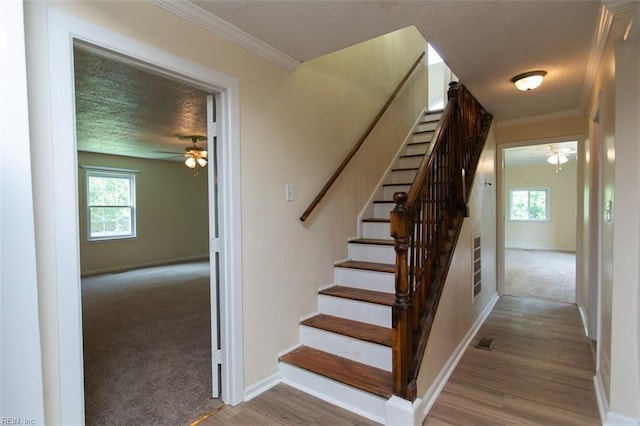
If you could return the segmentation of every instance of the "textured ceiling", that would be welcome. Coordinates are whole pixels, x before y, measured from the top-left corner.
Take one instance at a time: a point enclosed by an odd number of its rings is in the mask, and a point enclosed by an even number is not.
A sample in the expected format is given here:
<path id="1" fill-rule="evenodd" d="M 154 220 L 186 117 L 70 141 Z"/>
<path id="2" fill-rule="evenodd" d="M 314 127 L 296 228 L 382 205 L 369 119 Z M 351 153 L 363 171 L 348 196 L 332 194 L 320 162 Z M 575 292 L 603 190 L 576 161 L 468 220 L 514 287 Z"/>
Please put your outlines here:
<path id="1" fill-rule="evenodd" d="M 181 160 L 185 147 L 192 145 L 185 135 L 207 135 L 206 114 L 207 93 L 103 55 L 83 47 L 75 46 L 74 53 L 77 146 L 80 151 L 114 154 L 147 158 Z"/>
<path id="2" fill-rule="evenodd" d="M 410 25 L 415 25 L 459 78 L 500 122 L 544 115 L 575 113 L 583 107 L 581 100 L 585 95 L 585 75 L 595 33 L 600 3 L 596 1 L 518 1 L 426 1 L 220 0 L 212 1 L 192 0 L 189 5 L 196 7 L 204 20 L 213 14 L 293 58 L 305 61 Z M 196 134 L 206 135 L 206 93 L 85 47 L 77 46 L 74 50 L 76 86 L 77 136 L 78 150 L 162 159 L 179 159 L 189 142 L 179 137 Z M 510 82 L 511 76 L 533 69 L 545 69 L 548 73 L 543 86 L 531 92 L 518 92 Z"/>
<path id="3" fill-rule="evenodd" d="M 228 22 L 295 59 L 305 61 L 413 24 L 434 47 L 452 70 L 480 101 L 499 121 L 544 115 L 577 112 L 582 109 L 588 61 L 598 21 L 599 1 L 556 0 L 460 1 L 398 1 L 256 0 L 190 0 L 194 4 Z M 514 75 L 534 69 L 544 69 L 549 73 L 542 87 L 533 92 L 518 92 L 509 81 Z"/>
<path id="4" fill-rule="evenodd" d="M 552 152 L 552 150 L 560 151 L 564 153 L 570 161 L 576 161 L 577 141 L 562 142 L 547 144 L 541 144 L 526 146 L 510 148 L 504 150 L 504 165 L 509 167 L 550 164 L 546 162 L 548 157 Z"/>

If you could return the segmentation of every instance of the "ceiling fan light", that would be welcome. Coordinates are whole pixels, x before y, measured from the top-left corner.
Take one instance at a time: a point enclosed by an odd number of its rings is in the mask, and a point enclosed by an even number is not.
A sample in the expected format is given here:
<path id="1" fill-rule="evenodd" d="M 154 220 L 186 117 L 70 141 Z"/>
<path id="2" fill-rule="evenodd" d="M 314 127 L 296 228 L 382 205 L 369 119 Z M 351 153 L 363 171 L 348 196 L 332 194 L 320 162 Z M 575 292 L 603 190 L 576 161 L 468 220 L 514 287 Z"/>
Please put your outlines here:
<path id="1" fill-rule="evenodd" d="M 536 88 L 542 84 L 543 80 L 547 73 L 544 71 L 532 71 L 526 73 L 520 74 L 512 78 L 511 80 L 519 90 L 523 91 L 527 91 L 532 90 Z"/>
<path id="2" fill-rule="evenodd" d="M 199 157 L 197 160 L 198 165 L 201 167 L 205 167 L 207 165 L 207 161 L 206 158 L 202 157 Z"/>
<path id="3" fill-rule="evenodd" d="M 564 164 L 568 162 L 568 158 L 563 154 L 553 154 L 547 158 L 548 163 L 555 165 L 556 164 Z"/>
<path id="4" fill-rule="evenodd" d="M 188 156 L 185 161 L 185 165 L 189 168 L 193 168 L 192 169 L 196 167 L 196 159 L 192 156 Z"/>

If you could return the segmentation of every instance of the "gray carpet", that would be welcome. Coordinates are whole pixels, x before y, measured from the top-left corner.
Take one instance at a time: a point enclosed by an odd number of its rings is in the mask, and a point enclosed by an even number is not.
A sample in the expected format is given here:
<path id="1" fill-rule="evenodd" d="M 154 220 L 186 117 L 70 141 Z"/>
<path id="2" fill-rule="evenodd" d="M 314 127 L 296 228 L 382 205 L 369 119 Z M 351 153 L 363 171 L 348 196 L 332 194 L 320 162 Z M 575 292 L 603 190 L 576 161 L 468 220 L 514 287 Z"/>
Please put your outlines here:
<path id="1" fill-rule="evenodd" d="M 505 253 L 505 295 L 535 297 L 562 302 L 575 303 L 575 253 L 553 251 L 531 250 L 507 249 Z"/>
<path id="2" fill-rule="evenodd" d="M 82 288 L 86 424 L 91 425 L 187 425 L 222 404 L 211 397 L 211 368 L 209 266 L 206 261 L 185 264 L 148 268 L 127 272 L 82 278 Z"/>

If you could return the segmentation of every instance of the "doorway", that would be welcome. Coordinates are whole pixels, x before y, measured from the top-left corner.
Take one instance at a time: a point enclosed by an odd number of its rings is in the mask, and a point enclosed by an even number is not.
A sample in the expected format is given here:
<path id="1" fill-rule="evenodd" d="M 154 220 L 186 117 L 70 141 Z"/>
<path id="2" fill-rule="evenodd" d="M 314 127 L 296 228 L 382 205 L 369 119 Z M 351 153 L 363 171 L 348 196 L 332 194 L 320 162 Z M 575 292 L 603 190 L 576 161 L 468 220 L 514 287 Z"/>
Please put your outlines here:
<path id="1" fill-rule="evenodd" d="M 218 282 L 216 253 L 209 259 L 209 242 L 217 237 L 217 190 L 208 188 L 208 173 L 215 175 L 217 168 L 213 137 L 207 138 L 215 118 L 215 101 L 213 95 L 178 81 L 150 72 L 143 66 L 84 44 L 75 43 L 74 54 L 76 140 L 80 170 L 78 176 L 79 223 L 83 333 L 85 420 L 92 424 L 135 423 L 141 419 L 156 424 L 190 423 L 219 406 L 219 379 L 218 365 L 212 364 L 213 352 L 219 350 L 217 307 Z M 209 228 L 210 216 L 215 227 Z"/>
<path id="2" fill-rule="evenodd" d="M 61 381 L 53 383 L 60 395 L 59 406 L 60 424 L 82 424 L 84 400 L 83 391 L 80 289 L 77 184 L 78 167 L 75 142 L 73 84 L 73 47 L 69 40 L 94 44 L 104 50 L 144 64 L 153 64 L 154 71 L 182 81 L 211 93 L 216 93 L 217 155 L 220 160 L 217 185 L 222 202 L 218 210 L 219 239 L 209 243 L 210 250 L 220 254 L 220 265 L 218 272 L 220 279 L 220 341 L 224 351 L 216 355 L 221 365 L 221 399 L 228 404 L 235 405 L 243 401 L 242 344 L 241 234 L 240 215 L 239 106 L 239 83 L 237 79 L 202 65 L 171 54 L 68 15 L 50 6 L 47 10 L 48 24 L 46 28 L 49 52 L 49 85 L 51 89 L 51 120 L 56 123 L 51 132 L 51 151 L 47 150 L 37 159 L 51 168 L 52 186 L 56 194 L 51 203 L 50 211 L 44 213 L 55 219 L 56 232 L 52 243 L 55 253 L 56 286 L 55 319 L 58 332 L 56 339 L 56 352 L 45 354 L 43 363 L 54 365 Z"/>
<path id="3" fill-rule="evenodd" d="M 501 150 L 502 161 L 501 196 L 502 225 L 500 229 L 500 242 L 503 248 L 501 275 L 501 294 L 516 296 L 540 298 L 574 304 L 576 300 L 577 176 L 577 141 L 547 141 L 535 144 L 514 144 Z"/>

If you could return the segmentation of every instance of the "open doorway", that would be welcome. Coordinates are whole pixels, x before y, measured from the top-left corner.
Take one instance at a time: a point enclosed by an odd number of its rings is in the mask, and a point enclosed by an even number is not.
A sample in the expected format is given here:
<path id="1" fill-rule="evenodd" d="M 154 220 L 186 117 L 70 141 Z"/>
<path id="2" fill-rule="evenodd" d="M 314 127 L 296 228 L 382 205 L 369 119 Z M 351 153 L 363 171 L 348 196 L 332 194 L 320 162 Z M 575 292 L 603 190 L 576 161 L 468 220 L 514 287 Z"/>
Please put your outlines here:
<path id="1" fill-rule="evenodd" d="M 74 54 L 76 129 L 79 171 L 78 175 L 79 239 L 80 250 L 84 375 L 85 421 L 92 424 L 141 423 L 166 424 L 191 423 L 219 406 L 219 365 L 213 362 L 213 352 L 219 348 L 217 252 L 210 257 L 209 242 L 217 238 L 217 187 L 209 188 L 208 181 L 216 181 L 217 162 L 215 142 L 211 124 L 215 119 L 215 103 L 213 95 L 175 79 L 170 79 L 133 62 L 85 44 L 76 43 Z"/>
<path id="2" fill-rule="evenodd" d="M 236 405 L 244 399 L 242 330 L 242 258 L 240 183 L 240 124 L 239 80 L 201 63 L 178 56 L 72 16 L 51 7 L 47 9 L 47 32 L 49 69 L 48 77 L 51 105 L 51 140 L 44 142 L 43 150 L 36 150 L 34 157 L 50 170 L 52 184 L 48 188 L 55 193 L 43 214 L 55 221 L 56 234 L 51 236 L 55 262 L 52 266 L 56 272 L 52 290 L 55 294 L 54 310 L 51 314 L 56 337 L 52 351 L 43 354 L 43 364 L 52 366 L 61 382 L 53 381 L 54 391 L 63 395 L 59 401 L 60 424 L 84 424 L 83 360 L 80 291 L 80 254 L 78 230 L 79 217 L 78 192 L 78 169 L 75 129 L 73 46 L 69 41 L 90 43 L 104 50 L 146 65 L 155 72 L 185 82 L 208 93 L 215 93 L 217 133 L 216 153 L 218 160 L 217 181 L 214 186 L 212 173 L 207 174 L 208 189 L 219 188 L 219 210 L 209 208 L 209 229 L 214 229 L 213 223 L 219 222 L 219 239 L 209 243 L 210 250 L 219 254 L 220 310 L 219 314 L 220 340 L 223 351 L 214 354 L 222 372 L 220 377 L 221 397 L 225 404 Z"/>
<path id="3" fill-rule="evenodd" d="M 515 296 L 534 297 L 575 304 L 576 286 L 576 263 L 577 155 L 577 141 L 559 141 L 530 145 L 521 145 L 503 149 L 502 191 L 501 206 L 503 212 L 502 239 L 504 249 L 503 294 Z"/>

